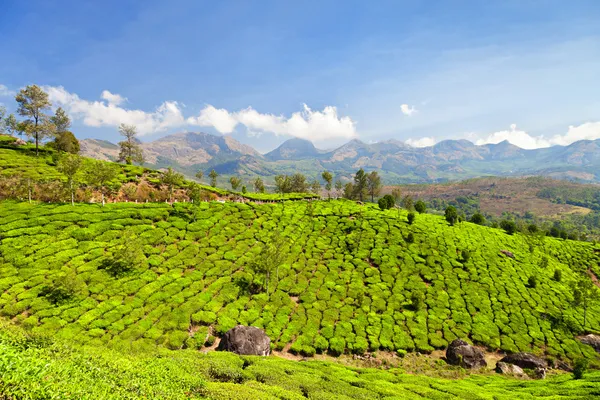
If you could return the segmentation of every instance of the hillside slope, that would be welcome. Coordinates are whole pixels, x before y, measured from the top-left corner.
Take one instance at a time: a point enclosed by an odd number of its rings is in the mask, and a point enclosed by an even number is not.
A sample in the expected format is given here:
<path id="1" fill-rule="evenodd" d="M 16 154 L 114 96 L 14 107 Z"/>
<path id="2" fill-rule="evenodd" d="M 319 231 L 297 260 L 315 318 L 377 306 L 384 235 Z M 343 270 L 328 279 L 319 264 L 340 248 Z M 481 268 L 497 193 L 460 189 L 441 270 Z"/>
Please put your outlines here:
<path id="1" fill-rule="evenodd" d="M 203 203 L 199 205 L 129 204 L 59 206 L 0 203 L 0 309 L 3 315 L 32 330 L 91 345 L 106 345 L 133 349 L 172 348 L 202 348 L 211 335 L 218 336 L 237 324 L 263 326 L 277 349 L 307 355 L 320 352 L 361 354 L 370 350 L 429 352 L 444 347 L 456 337 L 467 338 L 492 350 L 536 352 L 559 358 L 595 357 L 595 351 L 574 339 L 577 332 L 600 330 L 600 306 L 588 311 L 588 326 L 582 328 L 582 310 L 570 307 L 570 285 L 577 269 L 588 269 L 600 276 L 599 258 L 591 243 L 506 234 L 502 231 L 463 222 L 451 228 L 440 216 L 420 215 L 412 226 L 407 223 L 405 212 L 386 211 L 345 201 L 326 202 L 287 202 L 283 204 Z M 271 281 L 269 294 L 256 288 L 257 275 L 251 273 L 250 264 L 264 252 L 263 242 L 273 235 L 284 239 L 278 248 L 285 257 Z M 118 275 L 110 268 L 124 248 L 136 256 L 133 270 Z M 562 272 L 562 282 L 552 280 L 556 269 Z M 527 284 L 530 275 L 538 279 L 535 288 Z M 462 260 L 462 249 L 470 251 L 469 261 Z M 511 251 L 514 259 L 501 253 Z"/>
<path id="2" fill-rule="evenodd" d="M 584 379 L 575 380 L 568 374 L 550 375 L 548 379 L 535 381 L 515 379 L 498 376 L 465 375 L 459 369 L 448 368 L 446 372 L 463 379 L 446 379 L 408 374 L 402 368 L 382 369 L 347 367 L 336 363 L 317 361 L 296 362 L 275 357 L 241 357 L 230 353 L 214 352 L 206 354 L 192 350 L 166 351 L 138 354 L 127 354 L 99 347 L 74 347 L 68 343 L 32 336 L 0 320 L 0 397 L 19 399 L 63 398 L 82 399 L 199 399 L 206 398 L 222 400 L 275 399 L 299 400 L 308 398 L 346 400 L 359 398 L 367 400 L 392 399 L 468 399 L 472 400 L 497 399 L 533 399 L 539 396 L 558 396 L 571 399 L 588 399 L 600 396 L 600 372 L 587 373 Z"/>

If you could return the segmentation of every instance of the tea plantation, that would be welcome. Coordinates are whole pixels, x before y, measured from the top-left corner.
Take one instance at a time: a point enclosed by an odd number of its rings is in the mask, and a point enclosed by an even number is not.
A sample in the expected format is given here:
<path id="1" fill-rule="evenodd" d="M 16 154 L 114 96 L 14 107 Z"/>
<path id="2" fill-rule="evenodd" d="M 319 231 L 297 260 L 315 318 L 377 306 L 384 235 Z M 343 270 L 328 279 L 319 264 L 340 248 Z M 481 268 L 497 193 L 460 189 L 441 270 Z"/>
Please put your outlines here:
<path id="1" fill-rule="evenodd" d="M 204 202 L 198 205 L 166 204 L 55 205 L 0 202 L 0 313 L 32 332 L 48 334 L 73 342 L 133 350 L 201 348 L 237 324 L 264 327 L 276 349 L 308 356 L 321 352 L 362 354 L 368 351 L 425 352 L 445 348 L 452 339 L 465 337 L 492 350 L 532 352 L 567 360 L 597 356 L 591 347 L 580 344 L 574 334 L 583 331 L 583 309 L 571 307 L 571 283 L 582 266 L 599 275 L 599 255 L 591 243 L 520 235 L 463 222 L 451 227 L 442 217 L 422 214 L 409 226 L 404 212 L 386 211 L 348 201 L 322 201 L 269 204 Z M 268 293 L 255 284 L 261 280 L 250 267 L 272 241 L 276 239 L 282 265 L 271 276 Z M 600 308 L 595 306 L 587 311 L 586 331 L 600 331 Z M 125 251 L 136 260 L 132 269 L 119 269 L 119 259 Z M 556 270 L 562 271 L 560 282 L 555 279 Z M 537 285 L 531 285 L 530 276 L 535 276 Z"/>
<path id="2" fill-rule="evenodd" d="M 274 357 L 240 357 L 231 353 L 213 352 L 205 354 L 192 350 L 161 350 L 151 353 L 132 355 L 100 347 L 87 347 L 75 348 L 59 341 L 53 343 L 46 337 L 34 336 L 0 320 L 0 399 L 194 399 L 304 399 L 461 399 L 592 399 L 600 396 L 600 372 L 588 372 L 583 379 L 575 380 L 568 374 L 551 375 L 544 381 L 524 380 L 487 375 L 473 375 L 454 380 L 408 374 L 397 368 L 386 370 L 347 367 L 334 363 L 318 361 L 297 362 Z"/>

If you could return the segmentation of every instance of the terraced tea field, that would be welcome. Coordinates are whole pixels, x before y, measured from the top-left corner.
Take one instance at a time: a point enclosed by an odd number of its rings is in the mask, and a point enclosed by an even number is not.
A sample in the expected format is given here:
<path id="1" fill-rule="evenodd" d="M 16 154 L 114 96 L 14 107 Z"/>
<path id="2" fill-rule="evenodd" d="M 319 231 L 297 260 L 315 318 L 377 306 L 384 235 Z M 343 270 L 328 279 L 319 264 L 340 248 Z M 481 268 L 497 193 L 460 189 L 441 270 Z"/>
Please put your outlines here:
<path id="1" fill-rule="evenodd" d="M 409 226 L 404 212 L 385 211 L 347 201 L 322 201 L 273 204 L 234 203 L 168 204 L 52 205 L 1 202 L 0 207 L 0 313 L 30 331 L 89 345 L 139 350 L 197 348 L 212 344 L 215 338 L 239 323 L 265 328 L 275 348 L 309 356 L 319 352 L 361 354 L 368 351 L 425 352 L 445 348 L 452 339 L 465 337 L 492 350 L 529 351 L 563 359 L 597 356 L 591 347 L 576 342 L 574 333 L 582 329 L 583 310 L 569 306 L 572 297 L 570 287 L 577 269 L 588 268 L 599 276 L 599 255 L 590 243 L 550 238 L 538 239 L 464 222 L 451 227 L 442 217 L 422 214 Z M 283 258 L 278 269 L 272 273 L 268 292 L 258 290 L 251 265 L 275 239 Z M 110 266 L 125 251 L 135 261 L 133 269 L 121 271 Z M 600 307 L 589 309 L 586 330 L 600 331 Z M 563 274 L 560 282 L 553 279 L 556 269 Z M 528 282 L 532 275 L 538 279 L 534 288 Z M 514 258 L 501 253 L 511 251 Z"/>

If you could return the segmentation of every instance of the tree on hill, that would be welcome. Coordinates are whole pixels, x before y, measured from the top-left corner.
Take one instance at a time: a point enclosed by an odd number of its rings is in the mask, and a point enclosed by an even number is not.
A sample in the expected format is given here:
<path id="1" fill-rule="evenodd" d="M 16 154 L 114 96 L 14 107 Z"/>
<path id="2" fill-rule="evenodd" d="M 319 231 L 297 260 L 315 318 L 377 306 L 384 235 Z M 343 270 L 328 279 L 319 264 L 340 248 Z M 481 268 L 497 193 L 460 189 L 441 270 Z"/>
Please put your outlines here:
<path id="1" fill-rule="evenodd" d="M 281 194 L 288 193 L 305 193 L 309 191 L 309 186 L 304 175 L 299 173 L 297 173 L 291 176 L 285 175 L 277 175 L 275 178 L 275 182 L 276 192 Z"/>
<path id="2" fill-rule="evenodd" d="M 130 165 L 135 162 L 141 165 L 144 161 L 143 153 L 141 147 L 137 141 L 137 128 L 133 125 L 121 124 L 119 127 L 119 133 L 126 139 L 118 143 L 120 148 L 119 159 L 120 162 L 126 162 L 126 164 Z"/>
<path id="3" fill-rule="evenodd" d="M 342 194 L 343 186 L 342 182 L 338 178 L 335 183 L 336 197 L 338 197 Z"/>
<path id="4" fill-rule="evenodd" d="M 279 233 L 275 232 L 265 242 L 259 256 L 255 258 L 249 266 L 254 273 L 262 277 L 262 287 L 269 296 L 269 286 L 271 275 L 275 272 L 278 278 L 278 270 L 285 258 L 284 252 L 281 250 L 285 244 L 283 236 Z"/>
<path id="5" fill-rule="evenodd" d="M 58 171 L 62 173 L 67 179 L 67 186 L 69 189 L 71 196 L 71 202 L 74 206 L 74 199 L 76 176 L 80 169 L 82 165 L 82 158 L 75 154 L 65 154 L 59 161 L 57 167 Z"/>
<path id="6" fill-rule="evenodd" d="M 102 199 L 102 205 L 105 206 L 105 193 L 107 185 L 110 181 L 114 180 L 117 176 L 117 171 L 113 164 L 106 162 L 98 160 L 90 160 L 91 162 L 86 172 L 86 181 L 90 183 L 94 187 L 100 190 Z"/>
<path id="7" fill-rule="evenodd" d="M 356 173 L 354 177 L 354 181 L 353 190 L 354 190 L 353 197 L 358 200 L 362 202 L 367 192 L 368 182 L 367 175 L 361 167 Z"/>
<path id="8" fill-rule="evenodd" d="M 265 191 L 265 189 L 263 181 L 260 177 L 258 177 L 254 180 L 253 184 L 255 193 L 256 192 L 259 193 L 264 193 Z"/>
<path id="9" fill-rule="evenodd" d="M 407 216 L 407 220 L 410 225 L 412 225 L 416 217 L 415 213 L 413 212 L 409 212 Z"/>
<path id="10" fill-rule="evenodd" d="M 484 225 L 486 221 L 485 217 L 479 212 L 475 212 L 471 217 L 470 222 L 473 223 L 480 225 Z"/>
<path id="11" fill-rule="evenodd" d="M 20 90 L 15 99 L 18 104 L 18 115 L 28 118 L 18 124 L 18 130 L 35 140 L 36 150 L 36 157 L 39 152 L 39 142 L 45 138 L 54 134 L 54 126 L 45 112 L 51 107 L 51 103 L 49 99 L 48 94 L 36 85 L 29 85 L 25 88 Z"/>
<path id="12" fill-rule="evenodd" d="M 397 187 L 392 190 L 391 194 L 394 199 L 394 205 L 397 206 L 398 206 L 398 217 L 400 214 L 400 210 L 399 206 L 401 199 L 401 189 L 398 187 Z"/>
<path id="13" fill-rule="evenodd" d="M 320 182 L 316 179 L 311 183 L 310 187 L 312 192 L 318 195 L 319 194 L 321 190 L 321 186 Z"/>
<path id="14" fill-rule="evenodd" d="M 378 204 L 380 208 L 380 209 L 385 210 L 390 209 L 394 206 L 395 202 L 394 198 L 390 195 L 386 194 L 378 200 Z"/>
<path id="15" fill-rule="evenodd" d="M 594 284 L 590 277 L 584 272 L 572 286 L 573 301 L 572 303 L 574 307 L 581 307 L 583 310 L 583 329 L 585 330 L 587 323 L 587 312 L 590 307 L 596 304 L 600 301 L 600 290 Z"/>
<path id="16" fill-rule="evenodd" d="M 167 170 L 161 174 L 161 183 L 167 186 L 169 191 L 169 202 L 172 202 L 173 192 L 175 187 L 181 185 L 184 180 L 184 176 L 181 174 L 175 171 L 169 166 Z"/>
<path id="17" fill-rule="evenodd" d="M 237 190 L 241 183 L 241 179 L 237 177 L 234 177 L 232 176 L 229 181 L 232 188 L 232 190 L 237 191 Z"/>
<path id="18" fill-rule="evenodd" d="M 458 214 L 456 208 L 453 206 L 448 206 L 445 211 L 445 218 L 448 223 L 452 226 L 457 222 L 458 218 Z"/>
<path id="19" fill-rule="evenodd" d="M 406 210 L 411 211 L 414 209 L 414 203 L 413 199 L 411 195 L 406 195 L 402 200 L 402 205 Z"/>
<path id="20" fill-rule="evenodd" d="M 18 132 L 18 122 L 15 116 L 11 113 L 6 117 L 4 118 L 3 123 L 1 127 L 1 133 L 7 134 L 13 136 Z"/>
<path id="21" fill-rule="evenodd" d="M 209 174 L 210 182 L 210 186 L 216 188 L 217 184 L 217 177 L 220 175 L 213 169 L 212 169 Z"/>
<path id="22" fill-rule="evenodd" d="M 377 171 L 371 171 L 367 176 L 367 190 L 369 194 L 371 197 L 371 202 L 374 202 L 374 197 L 379 195 L 382 186 L 381 179 Z"/>
<path id="23" fill-rule="evenodd" d="M 517 227 L 514 221 L 510 220 L 502 220 L 500 223 L 500 227 L 505 230 L 506 233 L 510 235 L 514 234 L 517 230 Z"/>
<path id="24" fill-rule="evenodd" d="M 203 171 L 201 170 L 199 170 L 195 175 L 196 178 L 200 181 L 201 181 L 204 175 Z"/>
<path id="25" fill-rule="evenodd" d="M 349 182 L 344 185 L 343 193 L 343 197 L 350 200 L 354 199 L 355 193 L 354 185 L 350 182 Z"/>
<path id="26" fill-rule="evenodd" d="M 58 151 L 60 151 L 75 154 L 79 153 L 80 147 L 79 142 L 72 132 L 68 131 L 71 125 L 71 121 L 69 117 L 63 109 L 60 106 L 56 111 L 54 116 L 50 117 L 50 121 L 54 124 L 56 132 L 55 140 L 52 142 L 52 146 Z"/>
<path id="27" fill-rule="evenodd" d="M 425 202 L 421 200 L 419 200 L 415 203 L 414 207 L 417 212 L 420 213 L 420 214 L 425 212 L 427 208 Z"/>
<path id="28" fill-rule="evenodd" d="M 322 179 L 326 182 L 325 187 L 326 190 L 328 194 L 328 198 L 331 198 L 331 194 L 333 177 L 331 173 L 328 171 L 324 171 L 321 175 Z"/>

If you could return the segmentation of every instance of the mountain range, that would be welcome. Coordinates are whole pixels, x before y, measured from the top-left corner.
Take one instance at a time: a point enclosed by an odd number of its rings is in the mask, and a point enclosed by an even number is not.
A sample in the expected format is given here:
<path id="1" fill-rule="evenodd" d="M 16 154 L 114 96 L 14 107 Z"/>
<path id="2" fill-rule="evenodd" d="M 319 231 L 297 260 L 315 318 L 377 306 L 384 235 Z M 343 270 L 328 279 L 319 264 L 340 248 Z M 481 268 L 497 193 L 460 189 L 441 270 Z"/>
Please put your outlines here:
<path id="1" fill-rule="evenodd" d="M 416 183 L 439 182 L 483 176 L 516 176 L 539 175 L 591 182 L 600 182 L 600 140 L 582 140 L 567 146 L 558 146 L 529 150 L 523 149 L 504 141 L 497 144 L 476 145 L 466 140 L 445 140 L 429 147 L 416 148 L 395 139 L 370 144 L 355 139 L 333 150 L 319 150 L 310 141 L 296 138 L 288 140 L 272 151 L 265 154 L 260 153 L 250 146 L 241 143 L 231 137 L 198 132 L 183 132 L 174 134 L 149 142 L 141 143 L 148 167 L 161 169 L 170 166 L 191 177 L 199 170 L 206 172 L 214 169 L 222 175 L 237 175 L 249 179 L 258 175 L 269 179 L 278 174 L 303 173 L 310 177 L 317 177 L 323 170 L 329 170 L 342 179 L 349 178 L 359 168 L 379 171 L 387 183 Z M 118 155 L 118 146 L 108 141 L 95 139 L 85 139 L 81 141 L 82 155 L 107 160 L 115 160 Z"/>

